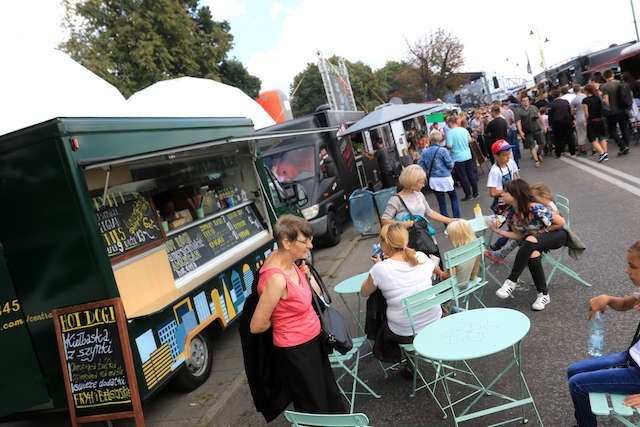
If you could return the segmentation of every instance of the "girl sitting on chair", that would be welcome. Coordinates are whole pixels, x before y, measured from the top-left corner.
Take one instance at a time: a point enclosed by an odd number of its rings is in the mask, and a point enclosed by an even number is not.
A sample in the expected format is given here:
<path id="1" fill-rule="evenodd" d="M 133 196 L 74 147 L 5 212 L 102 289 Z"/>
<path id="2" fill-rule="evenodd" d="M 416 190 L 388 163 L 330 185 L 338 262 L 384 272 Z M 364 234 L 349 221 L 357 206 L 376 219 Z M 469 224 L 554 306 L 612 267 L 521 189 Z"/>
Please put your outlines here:
<path id="1" fill-rule="evenodd" d="M 528 267 L 538 292 L 537 298 L 532 305 L 532 309 L 536 311 L 544 310 L 546 306 L 550 301 L 544 272 L 541 261 L 541 252 L 560 248 L 566 244 L 568 236 L 563 227 L 566 221 L 558 214 L 552 212 L 543 205 L 534 201 L 529 185 L 523 179 L 505 183 L 503 198 L 508 207 L 504 214 L 512 231 L 503 231 L 492 222 L 487 225 L 492 231 L 502 236 L 517 240 L 524 239 L 518 251 L 510 274 L 503 284 L 496 292 L 498 298 L 505 299 L 511 296 L 517 285 L 517 280 L 526 267 Z"/>

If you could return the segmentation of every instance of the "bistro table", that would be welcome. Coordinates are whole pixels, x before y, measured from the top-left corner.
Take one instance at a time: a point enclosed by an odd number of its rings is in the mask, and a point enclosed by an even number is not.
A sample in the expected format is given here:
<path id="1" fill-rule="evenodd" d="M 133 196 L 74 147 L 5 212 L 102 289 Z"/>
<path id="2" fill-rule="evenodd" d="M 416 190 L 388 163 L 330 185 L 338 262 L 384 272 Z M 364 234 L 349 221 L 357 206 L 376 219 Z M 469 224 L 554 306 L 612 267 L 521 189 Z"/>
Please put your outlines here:
<path id="1" fill-rule="evenodd" d="M 448 316 L 430 324 L 417 334 L 413 343 L 416 352 L 429 359 L 442 362 L 464 362 L 474 359 L 490 356 L 511 347 L 513 356 L 509 358 L 508 365 L 486 385 L 481 384 L 476 373 L 471 372 L 476 381 L 472 384 L 463 383 L 459 378 L 453 378 L 444 371 L 436 380 L 441 381 L 455 424 L 509 409 L 531 404 L 541 427 L 543 423 L 524 376 L 521 360 L 521 341 L 528 333 L 530 326 L 529 318 L 519 311 L 505 308 L 481 308 L 461 312 Z M 511 397 L 493 389 L 496 383 L 513 367 L 517 368 L 520 393 L 520 397 Z M 449 382 L 466 385 L 475 391 L 453 402 L 449 387 Z M 506 403 L 472 412 L 470 411 L 485 395 L 504 399 Z M 522 416 L 501 422 L 497 425 L 519 420 L 526 424 L 525 412 L 523 407 Z M 472 396 L 476 396 L 463 410 L 456 414 L 456 407 L 462 407 Z"/>
<path id="2" fill-rule="evenodd" d="M 346 279 L 337 284 L 334 288 L 334 291 L 338 294 L 346 308 L 348 309 L 362 334 L 365 334 L 361 319 L 361 308 L 360 293 L 361 285 L 368 276 L 370 272 L 364 272 Z M 355 294 L 357 295 L 357 308 L 355 312 L 345 300 L 344 295 Z"/>

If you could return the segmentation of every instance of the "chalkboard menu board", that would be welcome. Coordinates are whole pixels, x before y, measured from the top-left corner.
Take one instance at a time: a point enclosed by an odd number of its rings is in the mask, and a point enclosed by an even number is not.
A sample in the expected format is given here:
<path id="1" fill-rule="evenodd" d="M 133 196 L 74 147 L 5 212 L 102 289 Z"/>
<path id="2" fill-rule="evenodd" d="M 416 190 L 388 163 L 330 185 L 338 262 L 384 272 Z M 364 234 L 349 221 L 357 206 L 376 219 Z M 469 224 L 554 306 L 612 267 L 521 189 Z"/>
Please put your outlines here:
<path id="1" fill-rule="evenodd" d="M 254 212 L 252 205 L 245 205 L 235 210 L 220 215 L 169 237 L 166 243 L 166 247 L 174 278 L 178 279 L 200 267 L 215 257 L 264 230 L 264 228 Z"/>
<path id="2" fill-rule="evenodd" d="M 71 417 L 74 425 L 79 421 L 100 420 L 127 417 L 142 421 L 141 407 L 123 310 L 118 298 L 53 310 L 54 321 Z"/>
<path id="3" fill-rule="evenodd" d="M 130 193 L 118 193 L 110 194 L 105 197 L 95 197 L 93 201 L 98 223 L 98 227 L 103 237 L 109 258 L 114 259 L 138 250 L 154 242 L 160 243 L 164 237 L 158 222 L 157 215 L 148 199 L 136 192 Z"/>

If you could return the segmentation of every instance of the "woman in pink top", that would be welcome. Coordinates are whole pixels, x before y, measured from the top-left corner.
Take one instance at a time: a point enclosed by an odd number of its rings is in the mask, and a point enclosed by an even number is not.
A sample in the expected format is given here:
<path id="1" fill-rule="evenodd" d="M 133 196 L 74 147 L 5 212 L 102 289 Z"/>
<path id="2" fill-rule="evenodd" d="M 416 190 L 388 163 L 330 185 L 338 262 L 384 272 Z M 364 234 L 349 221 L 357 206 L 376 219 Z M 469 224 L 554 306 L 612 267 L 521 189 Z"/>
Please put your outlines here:
<path id="1" fill-rule="evenodd" d="M 274 229 L 274 238 L 278 245 L 278 250 L 268 257 L 260 272 L 258 287 L 259 301 L 250 324 L 251 333 L 260 333 L 272 328 L 277 367 L 296 411 L 312 413 L 344 413 L 345 409 L 339 393 L 327 355 L 320 338 L 321 327 L 319 319 L 313 307 L 311 289 L 307 275 L 296 266 L 295 261 L 306 258 L 308 249 L 312 248 L 312 240 L 313 230 L 309 223 L 303 219 L 290 215 L 284 215 L 278 219 Z M 318 285 L 312 278 L 312 283 L 319 294 Z"/>

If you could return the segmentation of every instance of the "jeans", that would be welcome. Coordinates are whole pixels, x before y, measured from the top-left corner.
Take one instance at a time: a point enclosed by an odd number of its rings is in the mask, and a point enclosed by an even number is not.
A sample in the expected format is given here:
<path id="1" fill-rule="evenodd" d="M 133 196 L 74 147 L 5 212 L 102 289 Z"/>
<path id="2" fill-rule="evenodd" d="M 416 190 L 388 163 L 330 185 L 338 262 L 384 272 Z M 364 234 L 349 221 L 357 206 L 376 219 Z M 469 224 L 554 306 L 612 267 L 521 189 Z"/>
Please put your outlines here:
<path id="1" fill-rule="evenodd" d="M 507 142 L 515 147 L 512 150 L 512 154 L 515 162 L 519 167 L 519 161 L 521 157 L 521 155 L 519 145 L 518 135 L 516 130 L 509 130 L 507 136 Z"/>
<path id="2" fill-rule="evenodd" d="M 478 193 L 477 179 L 474 168 L 473 161 L 474 160 L 470 159 L 462 162 L 454 162 L 454 170 L 457 176 L 461 183 L 466 198 L 468 198 L 472 195 L 477 195 Z"/>
<path id="3" fill-rule="evenodd" d="M 606 392 L 620 394 L 635 394 L 640 393 L 640 368 L 633 366 L 627 366 L 627 351 L 584 360 L 570 365 L 567 369 L 569 388 L 575 411 L 575 417 L 579 427 L 597 427 L 596 417 L 591 412 L 588 396 L 589 392 Z"/>
<path id="4" fill-rule="evenodd" d="M 455 218 L 460 218 L 460 213 L 459 202 L 456 190 L 445 192 L 437 191 L 434 190 L 438 203 L 440 212 L 443 215 L 449 217 L 447 207 L 445 195 L 448 195 L 452 206 L 453 216 Z"/>
<path id="5" fill-rule="evenodd" d="M 628 126 L 628 117 L 625 111 L 619 113 L 613 114 L 607 117 L 607 121 L 609 136 L 614 138 L 620 150 L 622 150 L 629 147 Z M 621 137 L 619 135 L 616 128 L 616 125 L 619 125 Z"/>

